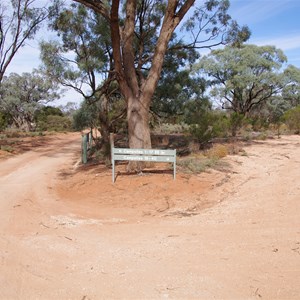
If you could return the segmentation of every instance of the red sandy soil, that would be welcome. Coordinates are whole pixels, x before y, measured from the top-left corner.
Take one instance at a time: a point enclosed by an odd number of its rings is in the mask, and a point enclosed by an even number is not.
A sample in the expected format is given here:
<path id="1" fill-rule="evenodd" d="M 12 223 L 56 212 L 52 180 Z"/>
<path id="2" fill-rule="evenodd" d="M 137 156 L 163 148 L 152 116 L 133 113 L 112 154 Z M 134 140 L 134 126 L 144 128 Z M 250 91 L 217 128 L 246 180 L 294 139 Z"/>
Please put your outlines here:
<path id="1" fill-rule="evenodd" d="M 179 170 L 175 181 L 172 177 L 172 172 L 164 172 L 166 166 L 160 165 L 140 175 L 125 175 L 125 165 L 117 165 L 118 176 L 115 185 L 111 179 L 111 170 L 101 165 L 80 166 L 80 134 L 65 134 L 41 140 L 41 144 L 32 144 L 29 151 L 0 160 L 0 299 L 165 299 L 300 299 L 300 136 L 286 136 L 276 139 L 255 142 L 244 148 L 247 155 L 227 156 L 224 160 L 231 166 L 222 171 L 210 170 L 199 175 L 184 174 Z"/>

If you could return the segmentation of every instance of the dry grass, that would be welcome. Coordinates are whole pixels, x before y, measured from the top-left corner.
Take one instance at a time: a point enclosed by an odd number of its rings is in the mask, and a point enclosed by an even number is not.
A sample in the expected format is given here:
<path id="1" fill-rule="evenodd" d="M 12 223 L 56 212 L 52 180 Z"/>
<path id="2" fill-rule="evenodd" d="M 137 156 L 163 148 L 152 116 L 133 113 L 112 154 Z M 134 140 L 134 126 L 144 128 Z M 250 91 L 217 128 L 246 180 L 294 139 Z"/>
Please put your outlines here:
<path id="1" fill-rule="evenodd" d="M 218 144 L 214 144 L 213 147 L 206 151 L 205 156 L 211 159 L 220 159 L 227 156 L 228 154 L 228 147 L 226 145 Z"/>

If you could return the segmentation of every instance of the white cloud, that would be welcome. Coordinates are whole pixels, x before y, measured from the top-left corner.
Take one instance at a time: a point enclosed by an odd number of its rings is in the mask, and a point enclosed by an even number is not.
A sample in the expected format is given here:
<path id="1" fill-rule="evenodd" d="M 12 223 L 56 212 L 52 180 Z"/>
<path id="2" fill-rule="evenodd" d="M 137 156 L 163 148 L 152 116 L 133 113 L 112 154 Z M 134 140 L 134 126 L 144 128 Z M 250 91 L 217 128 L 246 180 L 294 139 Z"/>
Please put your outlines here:
<path id="1" fill-rule="evenodd" d="M 294 35 L 284 36 L 273 38 L 263 38 L 255 39 L 251 40 L 251 43 L 253 43 L 259 46 L 266 45 L 273 45 L 285 51 L 291 50 L 300 49 L 300 32 L 298 35 Z"/>
<path id="2" fill-rule="evenodd" d="M 235 0 L 231 2 L 231 16 L 236 19 L 242 24 L 253 25 L 272 17 L 280 13 L 288 7 L 290 7 L 298 1 L 291 0 L 284 0 L 286 1 L 278 0 L 257 0 L 247 1 Z"/>

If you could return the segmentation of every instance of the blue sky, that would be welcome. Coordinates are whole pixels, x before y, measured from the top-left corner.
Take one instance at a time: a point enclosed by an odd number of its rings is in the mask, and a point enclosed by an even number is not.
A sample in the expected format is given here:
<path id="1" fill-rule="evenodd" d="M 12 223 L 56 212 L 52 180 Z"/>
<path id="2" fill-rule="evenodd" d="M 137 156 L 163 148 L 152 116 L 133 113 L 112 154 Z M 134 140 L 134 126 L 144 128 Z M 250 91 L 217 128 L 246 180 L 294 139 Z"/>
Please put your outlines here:
<path id="1" fill-rule="evenodd" d="M 283 50 L 288 58 L 288 63 L 296 66 L 300 68 L 300 0 L 230 0 L 231 6 L 229 12 L 233 19 L 237 20 L 240 25 L 248 25 L 252 33 L 249 43 L 259 45 L 273 45 Z M 47 39 L 51 37 L 51 33 L 45 32 L 37 36 L 36 40 L 28 42 L 26 47 L 22 48 L 13 61 L 9 68 L 8 72 L 15 72 L 20 74 L 23 72 L 30 72 L 40 64 L 38 42 L 43 39 Z M 65 103 L 68 101 L 79 102 L 80 98 L 77 93 L 70 91 L 58 103 Z"/>
<path id="2" fill-rule="evenodd" d="M 258 45 L 274 45 L 278 48 L 282 49 L 288 58 L 288 63 L 296 66 L 300 68 L 300 0 L 230 0 L 231 7 L 229 12 L 233 19 L 237 20 L 239 24 L 244 25 L 242 24 L 248 25 L 252 33 L 249 42 L 250 43 Z"/>

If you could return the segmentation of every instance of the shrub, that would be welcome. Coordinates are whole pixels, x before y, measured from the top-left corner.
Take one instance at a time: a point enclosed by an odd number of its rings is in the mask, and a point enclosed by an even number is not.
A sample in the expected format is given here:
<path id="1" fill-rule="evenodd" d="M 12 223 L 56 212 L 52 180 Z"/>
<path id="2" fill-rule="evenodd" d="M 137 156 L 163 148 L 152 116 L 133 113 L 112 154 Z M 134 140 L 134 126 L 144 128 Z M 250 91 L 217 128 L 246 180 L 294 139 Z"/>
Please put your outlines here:
<path id="1" fill-rule="evenodd" d="M 37 130 L 42 131 L 70 131 L 72 127 L 72 122 L 69 117 L 62 116 L 56 115 L 47 115 L 44 121 L 39 121 L 37 124 Z"/>
<path id="2" fill-rule="evenodd" d="M 296 108 L 291 109 L 284 113 L 283 118 L 283 120 L 290 130 L 293 130 L 295 133 L 300 134 L 300 106 L 294 107 Z"/>
<path id="3" fill-rule="evenodd" d="M 174 134 L 185 133 L 189 131 L 189 125 L 185 124 L 186 123 L 175 124 L 165 123 L 161 123 L 163 124 L 156 125 L 153 130 L 153 133 L 160 134 Z"/>
<path id="4" fill-rule="evenodd" d="M 227 156 L 228 154 L 228 149 L 225 145 L 217 144 L 216 145 L 212 145 L 214 146 L 210 149 L 206 151 L 206 156 L 209 158 L 215 159 L 219 159 Z"/>
<path id="5" fill-rule="evenodd" d="M 189 157 L 178 160 L 177 165 L 182 168 L 183 171 L 189 173 L 195 173 L 195 174 L 203 172 L 208 168 L 213 167 L 216 162 L 216 160 L 215 159 L 211 159 L 203 156 L 204 157 Z"/>
<path id="6" fill-rule="evenodd" d="M 6 129 L 10 122 L 10 116 L 6 113 L 0 112 L 0 130 L 2 130 Z"/>
<path id="7" fill-rule="evenodd" d="M 237 133 L 238 130 L 243 126 L 244 122 L 243 122 L 245 117 L 244 115 L 239 113 L 234 112 L 230 114 L 229 124 L 230 126 L 232 136 L 235 137 Z"/>
<path id="8" fill-rule="evenodd" d="M 3 151 L 10 152 L 10 153 L 14 151 L 14 150 L 11 146 L 7 145 L 2 145 L 0 149 Z"/>
<path id="9" fill-rule="evenodd" d="M 210 111 L 208 111 L 203 113 L 201 117 L 198 118 L 197 122 L 190 126 L 190 133 L 202 144 L 209 142 L 212 138 L 221 137 L 227 137 L 228 135 L 229 122 L 227 117 L 223 114 Z"/>

